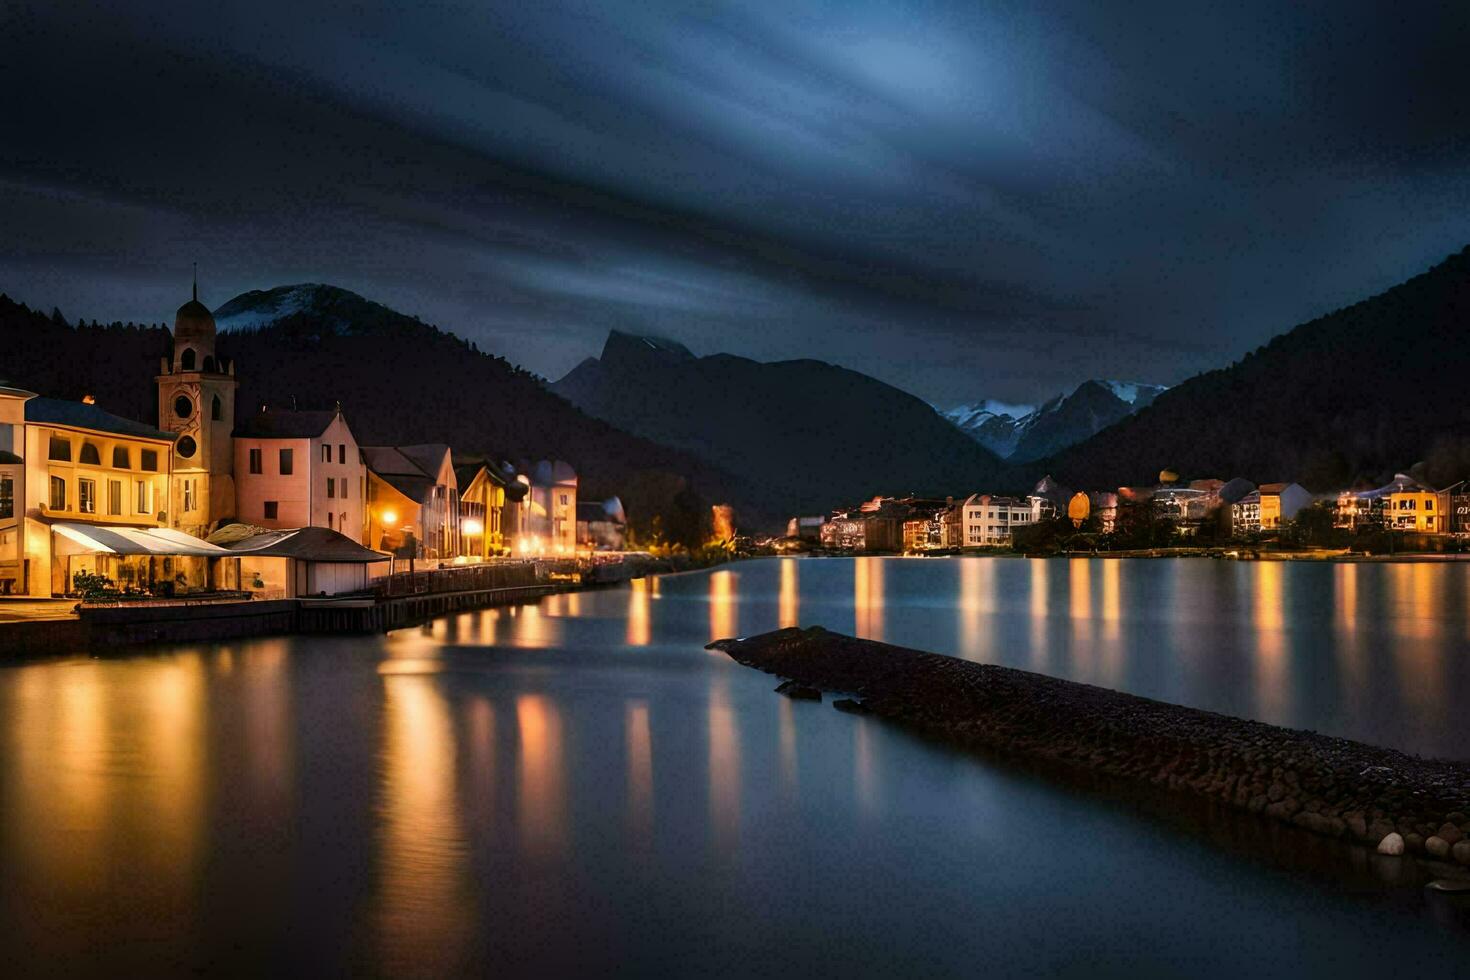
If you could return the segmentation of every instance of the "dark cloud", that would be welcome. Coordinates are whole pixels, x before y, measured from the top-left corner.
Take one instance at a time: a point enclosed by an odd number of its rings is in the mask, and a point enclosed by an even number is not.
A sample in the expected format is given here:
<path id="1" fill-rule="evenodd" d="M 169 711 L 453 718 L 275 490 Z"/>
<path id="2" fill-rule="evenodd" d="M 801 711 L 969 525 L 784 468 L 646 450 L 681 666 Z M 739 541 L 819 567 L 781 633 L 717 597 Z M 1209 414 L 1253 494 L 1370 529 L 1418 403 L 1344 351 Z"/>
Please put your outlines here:
<path id="1" fill-rule="evenodd" d="M 1179 4 L 866 4 L 850 2 L 737 6 L 555 3 L 410 7 L 397 4 L 9 5 L 0 13 L 4 138 L 0 143 L 0 290 L 87 317 L 164 319 L 196 258 L 211 300 L 282 282 L 330 280 L 457 330 L 553 378 L 591 352 L 611 326 L 667 332 L 698 350 L 837 360 L 943 403 L 985 396 L 1028 401 L 1092 375 L 1172 382 L 1235 357 L 1288 326 L 1401 280 L 1470 240 L 1470 131 L 1461 83 L 1470 16 L 1464 4 L 1233 5 L 1210 12 Z"/>

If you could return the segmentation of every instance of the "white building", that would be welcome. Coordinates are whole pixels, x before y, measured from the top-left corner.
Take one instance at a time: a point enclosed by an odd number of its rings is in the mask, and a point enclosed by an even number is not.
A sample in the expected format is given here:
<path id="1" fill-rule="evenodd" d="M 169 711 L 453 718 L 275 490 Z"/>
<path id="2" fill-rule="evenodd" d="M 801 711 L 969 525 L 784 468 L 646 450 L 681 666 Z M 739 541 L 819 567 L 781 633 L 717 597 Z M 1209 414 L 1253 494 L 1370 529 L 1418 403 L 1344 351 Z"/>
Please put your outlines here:
<path id="1" fill-rule="evenodd" d="M 1018 498 L 976 494 L 966 499 L 963 506 L 963 547 L 998 547 L 1010 545 L 1013 527 L 1032 524 L 1034 520 L 1031 503 L 1027 500 Z"/>

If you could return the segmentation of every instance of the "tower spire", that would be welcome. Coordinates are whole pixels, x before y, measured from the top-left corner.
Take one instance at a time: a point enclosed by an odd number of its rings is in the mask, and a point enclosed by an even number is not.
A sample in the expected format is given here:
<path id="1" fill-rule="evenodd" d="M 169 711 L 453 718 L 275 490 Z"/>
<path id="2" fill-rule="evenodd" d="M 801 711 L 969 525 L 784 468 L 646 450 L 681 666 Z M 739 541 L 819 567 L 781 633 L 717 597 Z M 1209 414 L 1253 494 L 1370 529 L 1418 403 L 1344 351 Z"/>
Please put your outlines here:
<path id="1" fill-rule="evenodd" d="M 197 302 L 197 260 L 193 264 L 193 284 L 192 299 Z"/>

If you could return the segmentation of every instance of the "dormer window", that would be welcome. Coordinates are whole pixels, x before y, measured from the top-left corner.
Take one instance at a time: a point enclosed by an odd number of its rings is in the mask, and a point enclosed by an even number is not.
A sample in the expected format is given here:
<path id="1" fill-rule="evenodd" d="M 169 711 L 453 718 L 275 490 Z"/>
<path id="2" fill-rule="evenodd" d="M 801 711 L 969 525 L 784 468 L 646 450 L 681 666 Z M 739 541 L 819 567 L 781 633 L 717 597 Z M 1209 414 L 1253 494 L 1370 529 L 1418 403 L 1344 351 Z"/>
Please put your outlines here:
<path id="1" fill-rule="evenodd" d="M 90 442 L 84 442 L 81 449 L 79 462 L 83 464 L 92 465 L 100 465 L 100 454 L 96 445 Z"/>
<path id="2" fill-rule="evenodd" d="M 130 469 L 130 457 L 128 448 L 120 445 L 113 448 L 112 457 L 112 464 L 113 468 L 122 469 Z"/>
<path id="3" fill-rule="evenodd" d="M 48 459 L 52 461 L 71 461 L 72 457 L 70 441 L 63 437 L 52 435 L 49 440 L 48 451 Z"/>

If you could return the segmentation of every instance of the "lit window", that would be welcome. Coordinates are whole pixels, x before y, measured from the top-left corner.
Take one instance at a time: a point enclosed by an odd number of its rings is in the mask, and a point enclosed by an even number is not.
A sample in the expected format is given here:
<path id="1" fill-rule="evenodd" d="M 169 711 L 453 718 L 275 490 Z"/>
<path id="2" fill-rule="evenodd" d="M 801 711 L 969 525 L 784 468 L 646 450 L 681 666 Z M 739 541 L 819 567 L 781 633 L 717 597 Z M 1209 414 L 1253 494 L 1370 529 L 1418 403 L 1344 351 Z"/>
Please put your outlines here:
<path id="1" fill-rule="evenodd" d="M 14 517 L 14 481 L 10 476 L 0 477 L 0 520 Z"/>
<path id="2" fill-rule="evenodd" d="M 186 512 L 191 512 L 197 510 L 197 481 L 194 479 L 184 480 L 183 487 L 184 492 L 182 508 Z"/>
<path id="3" fill-rule="evenodd" d="M 51 510 L 63 511 L 67 509 L 67 492 L 65 480 L 57 476 L 51 476 L 49 483 L 49 506 Z"/>
<path id="4" fill-rule="evenodd" d="M 80 513 L 89 514 L 96 512 L 96 488 L 94 480 L 86 479 L 78 479 L 78 509 Z"/>
<path id="5" fill-rule="evenodd" d="M 137 480 L 135 484 L 135 496 L 136 512 L 141 515 L 151 514 L 153 509 L 152 496 L 152 484 L 146 480 Z"/>
<path id="6" fill-rule="evenodd" d="M 123 514 L 123 483 L 119 480 L 109 480 L 108 485 L 108 515 L 117 516 Z"/>

